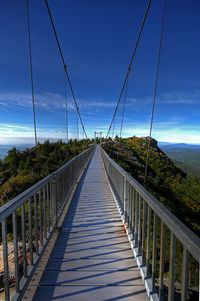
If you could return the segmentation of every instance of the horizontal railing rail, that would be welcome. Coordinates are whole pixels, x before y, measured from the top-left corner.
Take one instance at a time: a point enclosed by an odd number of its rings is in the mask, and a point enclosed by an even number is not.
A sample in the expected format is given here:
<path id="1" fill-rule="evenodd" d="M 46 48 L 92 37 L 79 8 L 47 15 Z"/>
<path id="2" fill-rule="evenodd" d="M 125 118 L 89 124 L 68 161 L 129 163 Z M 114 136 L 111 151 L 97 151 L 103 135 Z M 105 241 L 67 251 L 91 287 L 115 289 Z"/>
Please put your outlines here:
<path id="1" fill-rule="evenodd" d="M 55 229 L 61 213 L 76 182 L 78 177 L 89 160 L 94 150 L 93 146 L 72 159 L 56 171 L 40 181 L 4 205 L 0 207 L 0 222 L 2 237 L 2 252 L 0 252 L 1 261 L 3 264 L 3 271 L 0 272 L 0 291 L 4 292 L 6 301 L 10 300 L 11 296 L 10 291 L 10 286 L 14 284 L 14 289 L 11 290 L 15 300 L 19 297 L 27 281 L 45 248 L 48 241 Z M 15 280 L 13 283 L 13 274 Z"/>
<path id="2" fill-rule="evenodd" d="M 177 270 L 181 270 L 180 293 L 182 301 L 188 300 L 189 276 L 189 269 L 191 271 L 189 264 L 189 259 L 194 260 L 193 266 L 196 267 L 196 279 L 199 284 L 200 243 L 200 239 L 189 229 L 173 214 L 129 174 L 113 161 L 103 149 L 101 149 L 103 159 L 108 179 L 115 195 L 122 215 L 132 240 L 134 252 L 138 260 L 138 263 L 141 269 L 141 273 L 144 278 L 148 293 L 152 296 L 155 295 L 161 300 L 167 299 L 171 301 L 175 300 L 175 274 L 177 274 Z M 179 252 L 178 257 L 182 256 L 181 263 L 175 262 L 176 252 Z M 168 272 L 166 275 L 166 263 L 167 251 L 169 260 L 168 265 Z M 178 248 L 177 244 L 181 244 L 181 247 Z M 195 273 L 194 268 L 192 273 Z"/>

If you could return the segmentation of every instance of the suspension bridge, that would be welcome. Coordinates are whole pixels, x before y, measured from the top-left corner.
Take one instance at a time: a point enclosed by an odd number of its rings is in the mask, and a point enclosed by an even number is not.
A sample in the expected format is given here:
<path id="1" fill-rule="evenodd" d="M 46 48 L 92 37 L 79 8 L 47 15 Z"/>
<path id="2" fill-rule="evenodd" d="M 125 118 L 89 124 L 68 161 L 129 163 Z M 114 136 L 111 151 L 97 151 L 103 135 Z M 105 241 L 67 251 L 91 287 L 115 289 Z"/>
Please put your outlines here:
<path id="1" fill-rule="evenodd" d="M 101 145 L 94 145 L 77 156 L 57 170 L 19 195 L 0 208 L 0 221 L 2 232 L 2 258 L 4 274 L 0 276 L 3 284 L 0 295 L 1 300 L 103 300 L 111 301 L 124 300 L 166 300 L 170 301 L 177 300 L 185 301 L 190 300 L 189 276 L 191 272 L 190 263 L 191 259 L 199 265 L 200 261 L 200 239 L 191 231 L 140 184 L 111 159 Z M 129 76 L 145 23 L 150 9 L 151 1 L 149 1 L 142 21 L 138 36 L 107 134 L 107 138 L 114 132 L 116 113 L 124 95 L 120 132 L 120 138 L 122 135 Z M 80 122 L 86 139 L 87 134 L 73 88 L 48 2 L 44 0 L 62 63 L 66 82 L 71 90 L 77 114 L 77 124 Z M 144 180 L 146 181 L 155 108 L 166 4 L 164 0 L 156 74 Z M 27 16 L 30 74 L 32 93 L 33 120 L 36 146 L 38 142 L 35 103 L 29 4 L 27 0 Z M 178 293 L 175 287 L 176 277 L 176 270 L 177 242 L 181 247 L 179 269 L 181 273 L 181 280 Z M 14 265 L 14 269 L 11 274 L 10 257 L 8 246 L 8 223 L 12 223 L 13 245 L 12 261 Z M 66 97 L 66 135 L 68 141 L 68 122 L 67 101 Z M 102 135 L 102 132 L 95 132 L 95 135 Z M 165 254 L 168 246 L 169 254 Z M 77 138 L 79 133 L 77 125 Z M 166 265 L 166 257 L 169 258 Z"/>

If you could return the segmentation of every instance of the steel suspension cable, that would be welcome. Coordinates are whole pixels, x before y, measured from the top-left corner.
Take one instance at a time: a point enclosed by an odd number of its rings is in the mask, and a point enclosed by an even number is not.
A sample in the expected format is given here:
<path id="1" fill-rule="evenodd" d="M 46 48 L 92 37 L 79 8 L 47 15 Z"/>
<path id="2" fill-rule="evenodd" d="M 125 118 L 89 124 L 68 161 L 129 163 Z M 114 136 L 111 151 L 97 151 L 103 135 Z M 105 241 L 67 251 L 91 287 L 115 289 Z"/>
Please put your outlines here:
<path id="1" fill-rule="evenodd" d="M 113 140 L 115 129 L 115 117 L 114 119 L 113 126 L 112 134 L 112 138 Z"/>
<path id="2" fill-rule="evenodd" d="M 149 11 L 152 0 L 149 0 L 148 3 L 141 25 L 139 32 L 134 48 L 131 58 L 126 74 L 122 87 L 117 103 L 116 107 L 114 111 L 112 119 L 107 133 L 106 138 L 108 138 L 113 122 L 119 106 L 123 92 L 125 88 L 127 79 L 128 79 L 131 69 L 135 56 L 140 40 L 146 21 Z"/>
<path id="3" fill-rule="evenodd" d="M 68 144 L 69 138 L 69 132 L 68 117 L 68 99 L 67 95 L 68 97 L 67 92 L 67 82 L 66 73 L 64 73 L 65 79 L 65 114 L 66 130 L 67 142 Z"/>
<path id="4" fill-rule="evenodd" d="M 126 86 L 125 91 L 124 100 L 122 114 L 121 124 L 120 133 L 120 137 L 121 139 L 123 126 L 124 121 L 125 107 L 127 98 L 128 84 L 129 77 L 128 77 L 126 82 Z"/>
<path id="5" fill-rule="evenodd" d="M 146 183 L 147 178 L 148 168 L 150 153 L 150 148 L 152 136 L 152 132 L 153 124 L 154 120 L 155 108 L 157 93 L 158 82 L 160 70 L 160 64 L 162 48 L 163 40 L 164 27 L 166 11 L 166 0 L 163 0 L 163 8 L 161 24 L 160 39 L 158 53 L 157 64 L 156 73 L 154 90 L 151 117 L 149 133 L 147 151 L 147 153 L 145 166 L 144 183 Z"/>
<path id="6" fill-rule="evenodd" d="M 31 37 L 30 20 L 30 19 L 29 1 L 29 0 L 26 1 L 27 20 L 28 37 L 28 41 L 29 57 L 30 75 L 31 86 L 32 102 L 33 119 L 34 127 L 34 133 L 35 145 L 37 146 L 38 141 L 37 140 L 37 131 L 36 118 L 35 101 L 34 84 L 33 75 L 33 71 L 32 54 L 32 50 Z"/>
<path id="7" fill-rule="evenodd" d="M 77 141 L 79 141 L 79 122 L 78 113 L 77 116 Z"/>
<path id="8" fill-rule="evenodd" d="M 72 95 L 75 105 L 81 124 L 82 127 L 85 135 L 87 139 L 87 136 L 84 125 L 82 119 L 79 109 L 79 108 L 75 95 L 71 82 L 68 71 L 67 70 L 67 66 L 65 62 L 65 61 L 61 47 L 58 37 L 56 29 L 51 12 L 50 8 L 48 4 L 48 0 L 44 0 L 50 20 L 51 25 L 53 30 L 54 36 L 57 44 L 61 59 L 63 65 L 64 71 L 66 74 L 67 79 L 69 84 Z"/>

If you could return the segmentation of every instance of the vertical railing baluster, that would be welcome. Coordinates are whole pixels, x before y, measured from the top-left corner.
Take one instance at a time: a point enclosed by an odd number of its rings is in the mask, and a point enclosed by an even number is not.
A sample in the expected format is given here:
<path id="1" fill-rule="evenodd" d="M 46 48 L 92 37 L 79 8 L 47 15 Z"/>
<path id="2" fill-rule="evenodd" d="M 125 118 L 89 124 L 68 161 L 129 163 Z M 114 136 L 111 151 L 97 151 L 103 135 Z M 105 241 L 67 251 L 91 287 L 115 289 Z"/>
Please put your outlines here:
<path id="1" fill-rule="evenodd" d="M 69 192 L 68 185 L 68 172 L 69 172 L 67 168 L 65 176 L 65 198 L 67 201 L 68 195 L 68 190 Z"/>
<path id="2" fill-rule="evenodd" d="M 160 246 L 160 258 L 159 275 L 159 298 L 161 301 L 163 300 L 163 296 L 164 282 L 163 284 L 164 276 L 164 268 L 165 250 L 165 226 L 162 220 L 161 221 L 161 229 Z"/>
<path id="3" fill-rule="evenodd" d="M 126 191 L 127 190 L 126 196 L 127 206 L 127 225 L 129 229 L 130 225 L 130 185 L 128 181 L 126 181 L 127 185 Z"/>
<path id="4" fill-rule="evenodd" d="M 143 212 L 142 227 L 142 264 L 146 263 L 145 262 L 144 257 L 145 252 L 144 251 L 145 247 L 146 231 L 146 220 L 147 216 L 146 209 L 146 203 L 144 199 L 143 200 Z"/>
<path id="5" fill-rule="evenodd" d="M 22 250 L 23 266 L 23 274 L 26 279 L 27 276 L 27 268 L 26 251 L 26 233 L 25 216 L 25 204 L 23 203 L 21 207 L 21 215 L 22 231 Z"/>
<path id="6" fill-rule="evenodd" d="M 176 243 L 176 239 L 173 233 L 171 231 L 170 240 L 170 256 L 169 273 L 169 282 L 168 297 L 168 301 L 173 301 L 174 299 L 174 277 L 175 259 Z"/>
<path id="7" fill-rule="evenodd" d="M 57 186 L 56 188 L 57 183 L 56 174 L 54 174 L 54 177 L 53 177 L 51 185 L 52 185 L 51 191 L 52 195 L 52 215 L 53 227 L 56 224 L 57 220 Z"/>
<path id="8" fill-rule="evenodd" d="M 65 186 L 64 179 L 64 171 L 62 174 L 62 189 L 63 187 L 62 192 L 62 208 L 64 204 L 64 198 L 65 200 L 64 196 L 65 194 L 64 191 L 65 187 L 64 184 Z"/>
<path id="9" fill-rule="evenodd" d="M 50 197 L 49 188 L 49 184 L 48 182 L 46 187 L 47 191 L 47 229 L 49 235 L 50 232 Z"/>
<path id="10" fill-rule="evenodd" d="M 185 247 L 183 247 L 183 255 L 182 272 L 182 284 L 181 297 L 181 301 L 187 301 L 188 289 L 189 272 L 189 254 Z"/>
<path id="11" fill-rule="evenodd" d="M 58 181 L 58 185 L 57 183 L 58 187 L 58 188 L 56 192 L 57 198 L 57 216 L 56 214 L 58 220 L 58 216 L 60 211 L 60 176 L 59 174 L 57 179 Z M 74 171 L 74 177 L 75 175 L 75 169 Z"/>
<path id="12" fill-rule="evenodd" d="M 47 238 L 47 228 L 46 223 L 47 217 L 46 219 L 47 214 L 46 207 L 46 187 L 45 184 L 42 190 L 43 194 L 43 224 L 44 240 L 48 239 Z"/>
<path id="13" fill-rule="evenodd" d="M 69 173 L 69 169 L 67 169 L 66 174 L 66 198 L 68 199 L 70 189 L 69 186 L 70 188 L 69 183 L 69 177 L 70 179 Z"/>
<path id="14" fill-rule="evenodd" d="M 138 247 L 138 194 L 136 190 L 135 193 L 135 247 Z"/>
<path id="15" fill-rule="evenodd" d="M 4 272 L 4 280 L 5 296 L 5 300 L 8 301 L 10 300 L 9 283 L 9 269 L 8 254 L 8 250 L 7 233 L 7 221 L 5 218 L 2 222 L 2 236 L 3 250 L 3 254 Z"/>
<path id="16" fill-rule="evenodd" d="M 132 208 L 133 206 L 132 211 L 132 232 L 133 238 L 135 241 L 135 191 L 133 187 L 132 190 Z"/>
<path id="17" fill-rule="evenodd" d="M 138 255 L 142 254 L 141 253 L 141 197 L 138 193 Z"/>
<path id="18" fill-rule="evenodd" d="M 14 253 L 15 270 L 15 280 L 16 284 L 15 287 L 16 293 L 19 293 L 20 289 L 19 284 L 19 271 L 18 250 L 18 239 L 17 222 L 17 215 L 15 210 L 12 214 L 13 228 L 13 237 Z"/>
<path id="19" fill-rule="evenodd" d="M 38 238 L 38 207 L 37 196 L 37 192 L 34 196 L 34 214 L 35 230 L 35 241 L 36 255 L 40 254 L 39 253 Z"/>
<path id="20" fill-rule="evenodd" d="M 151 245 L 151 210 L 150 206 L 148 206 L 148 210 L 147 227 L 147 243 L 146 258 L 147 274 L 147 275 L 145 276 L 150 277 L 150 261 Z"/>
<path id="21" fill-rule="evenodd" d="M 40 240 L 40 247 L 43 247 L 43 229 L 42 214 L 42 192 L 40 188 L 39 193 L 39 219 L 40 217 L 39 224 Z"/>
<path id="22" fill-rule="evenodd" d="M 33 242 L 32 227 L 32 211 L 31 200 L 30 198 L 28 202 L 29 204 L 29 240 L 30 256 L 30 265 L 33 266 Z"/>
<path id="23" fill-rule="evenodd" d="M 53 227 L 53 222 L 54 218 L 53 213 L 53 178 L 50 182 L 50 189 L 49 187 L 50 191 L 50 225 L 52 229 Z"/>
<path id="24" fill-rule="evenodd" d="M 63 198 L 65 204 L 66 198 L 66 169 L 63 173 Z"/>
<path id="25" fill-rule="evenodd" d="M 57 178 L 57 189 L 56 196 L 57 194 L 56 200 L 57 198 L 57 218 L 59 213 L 60 207 L 60 175 L 58 175 Z M 73 171 L 73 175 L 74 177 L 74 173 Z"/>
<path id="26" fill-rule="evenodd" d="M 152 292 L 155 292 L 155 281 L 156 269 L 156 265 L 157 249 L 157 223 L 158 219 L 156 214 L 154 211 L 153 228 L 153 242 L 152 259 Z"/>
<path id="27" fill-rule="evenodd" d="M 132 234 L 133 228 L 133 218 L 132 220 L 133 214 L 133 209 L 132 194 L 132 187 L 130 184 L 129 192 L 130 196 L 129 194 L 130 206 L 130 230 Z"/>
<path id="28" fill-rule="evenodd" d="M 127 178 L 123 177 L 123 207 L 124 221 L 126 224 L 127 216 L 127 212 L 126 209 L 127 211 L 126 204 L 127 206 L 126 201 L 126 179 Z"/>
<path id="29" fill-rule="evenodd" d="M 61 175 L 61 207 L 60 205 L 61 209 L 62 209 L 64 201 L 64 197 L 63 190 L 64 189 L 63 186 L 63 172 Z"/>

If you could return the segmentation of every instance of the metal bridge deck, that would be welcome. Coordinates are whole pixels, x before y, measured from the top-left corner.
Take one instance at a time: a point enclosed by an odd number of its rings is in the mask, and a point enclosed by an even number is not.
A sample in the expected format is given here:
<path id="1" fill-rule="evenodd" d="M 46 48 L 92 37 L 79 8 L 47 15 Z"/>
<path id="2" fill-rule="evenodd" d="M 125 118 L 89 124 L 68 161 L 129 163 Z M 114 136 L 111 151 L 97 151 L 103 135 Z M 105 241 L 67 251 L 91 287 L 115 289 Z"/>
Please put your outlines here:
<path id="1" fill-rule="evenodd" d="M 85 171 L 77 188 L 67 214 L 61 228 L 57 239 L 37 289 L 33 300 L 70 300 L 77 301 L 87 300 L 96 301 L 105 300 L 109 301 L 120 300 L 135 300 L 140 301 L 147 300 L 147 294 L 140 276 L 138 268 L 125 232 L 110 189 L 106 179 L 105 172 L 99 149 L 97 147 L 88 167 Z"/>

